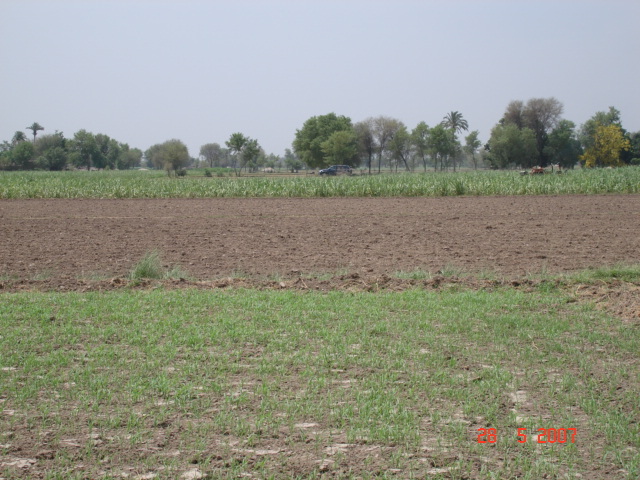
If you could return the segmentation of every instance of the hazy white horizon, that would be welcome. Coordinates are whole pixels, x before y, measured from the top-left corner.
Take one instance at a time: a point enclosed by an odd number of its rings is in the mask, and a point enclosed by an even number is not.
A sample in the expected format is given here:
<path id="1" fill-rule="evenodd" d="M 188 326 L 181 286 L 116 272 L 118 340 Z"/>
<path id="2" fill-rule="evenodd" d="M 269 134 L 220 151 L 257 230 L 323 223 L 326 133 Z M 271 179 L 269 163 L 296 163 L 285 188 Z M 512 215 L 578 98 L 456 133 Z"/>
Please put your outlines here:
<path id="1" fill-rule="evenodd" d="M 296 132 L 309 117 L 333 112 L 350 117 L 354 123 L 371 116 L 386 115 L 401 120 L 411 129 L 422 120 L 433 127 L 450 111 L 460 111 L 484 144 L 510 101 L 555 96 L 564 106 L 564 117 L 580 125 L 597 112 L 614 106 L 621 111 L 623 126 L 630 131 L 640 131 L 640 96 L 637 92 L 640 45 L 640 2 L 632 0 L 422 0 L 237 0 L 233 1 L 67 0 L 3 0 L 0 4 L 0 106 L 0 142 L 36 121 L 45 127 L 44 134 L 62 130 L 67 138 L 81 129 L 105 134 L 140 150 L 175 137 L 185 142 L 194 158 L 204 143 L 224 143 L 234 131 L 256 138 L 267 153 L 281 154 L 290 147 Z"/>

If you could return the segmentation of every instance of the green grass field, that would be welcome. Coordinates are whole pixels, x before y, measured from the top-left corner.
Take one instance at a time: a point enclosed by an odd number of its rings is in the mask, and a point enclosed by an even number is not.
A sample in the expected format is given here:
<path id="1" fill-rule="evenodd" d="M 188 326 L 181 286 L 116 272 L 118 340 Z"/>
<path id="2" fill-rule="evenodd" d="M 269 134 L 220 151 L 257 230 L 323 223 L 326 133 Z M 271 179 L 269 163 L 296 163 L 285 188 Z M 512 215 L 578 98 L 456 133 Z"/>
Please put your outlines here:
<path id="1" fill-rule="evenodd" d="M 417 196 L 431 197 L 469 195 L 540 195 L 624 193 L 640 193 L 640 167 L 627 167 L 616 169 L 575 170 L 559 175 L 522 176 L 512 171 L 485 171 L 401 174 L 323 178 L 310 175 L 294 177 L 265 176 L 255 177 L 209 177 L 192 175 L 182 178 L 170 178 L 158 171 L 50 172 L 0 172 L 0 199 L 23 198 L 207 198 L 230 197 L 372 197 Z"/>
<path id="2" fill-rule="evenodd" d="M 586 273 L 557 281 L 551 279 L 528 288 L 499 287 L 489 290 L 446 285 L 437 291 L 416 290 L 372 293 L 178 289 L 117 290 L 103 293 L 4 293 L 0 298 L 0 477 L 8 479 L 161 478 L 434 478 L 443 479 L 638 478 L 640 474 L 640 376 L 638 323 L 609 313 L 579 293 L 584 290 L 624 285 L 637 289 L 639 270 L 634 268 Z M 577 429 L 573 442 L 537 443 L 539 429 Z M 497 443 L 479 443 L 478 428 L 496 428 Z M 518 443 L 517 428 L 526 428 L 527 441 Z"/>

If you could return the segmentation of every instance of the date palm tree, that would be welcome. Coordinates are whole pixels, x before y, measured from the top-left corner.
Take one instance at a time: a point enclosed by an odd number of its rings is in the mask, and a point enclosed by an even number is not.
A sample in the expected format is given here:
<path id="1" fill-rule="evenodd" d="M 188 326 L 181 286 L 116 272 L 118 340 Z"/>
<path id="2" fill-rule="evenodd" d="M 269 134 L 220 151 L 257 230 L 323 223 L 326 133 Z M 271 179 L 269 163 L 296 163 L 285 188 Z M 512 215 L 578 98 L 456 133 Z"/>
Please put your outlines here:
<path id="1" fill-rule="evenodd" d="M 463 117 L 461 113 L 457 111 L 452 111 L 445 116 L 440 124 L 454 131 L 456 134 L 461 132 L 462 130 L 467 131 L 468 129 L 468 123 Z"/>
<path id="2" fill-rule="evenodd" d="M 451 130 L 453 133 L 455 143 L 457 144 L 457 138 L 456 134 L 464 130 L 468 130 L 468 123 L 463 117 L 461 113 L 457 111 L 453 111 L 444 116 L 441 125 Z M 456 165 L 455 154 L 452 158 L 454 171 L 456 170 Z"/>
<path id="3" fill-rule="evenodd" d="M 37 132 L 41 130 L 44 130 L 44 127 L 39 124 L 40 123 L 35 122 L 30 126 L 25 128 L 33 131 L 34 143 L 35 143 Z"/>

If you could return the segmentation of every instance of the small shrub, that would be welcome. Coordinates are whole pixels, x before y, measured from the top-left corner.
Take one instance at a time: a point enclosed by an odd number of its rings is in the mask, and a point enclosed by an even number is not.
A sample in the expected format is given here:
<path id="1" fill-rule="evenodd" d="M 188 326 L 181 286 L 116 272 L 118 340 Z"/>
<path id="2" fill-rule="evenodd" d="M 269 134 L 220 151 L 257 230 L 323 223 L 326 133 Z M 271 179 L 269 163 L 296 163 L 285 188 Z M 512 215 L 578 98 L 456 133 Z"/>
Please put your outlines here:
<path id="1" fill-rule="evenodd" d="M 212 173 L 210 169 L 209 170 L 208 168 L 204 170 L 204 175 L 207 177 L 212 177 Z"/>
<path id="2" fill-rule="evenodd" d="M 179 169 L 174 173 L 179 177 L 185 177 L 187 174 L 187 170 L 185 169 Z"/>
<path id="3" fill-rule="evenodd" d="M 164 272 L 158 251 L 147 252 L 144 257 L 135 265 L 130 274 L 130 279 L 135 282 L 144 279 L 160 279 L 164 277 Z"/>
<path id="4" fill-rule="evenodd" d="M 187 272 L 178 266 L 173 267 L 169 270 L 163 268 L 159 252 L 155 250 L 146 253 L 144 257 L 136 264 L 130 273 L 130 279 L 134 285 L 145 279 L 154 279 L 158 280 L 163 279 L 184 279 L 189 277 Z"/>

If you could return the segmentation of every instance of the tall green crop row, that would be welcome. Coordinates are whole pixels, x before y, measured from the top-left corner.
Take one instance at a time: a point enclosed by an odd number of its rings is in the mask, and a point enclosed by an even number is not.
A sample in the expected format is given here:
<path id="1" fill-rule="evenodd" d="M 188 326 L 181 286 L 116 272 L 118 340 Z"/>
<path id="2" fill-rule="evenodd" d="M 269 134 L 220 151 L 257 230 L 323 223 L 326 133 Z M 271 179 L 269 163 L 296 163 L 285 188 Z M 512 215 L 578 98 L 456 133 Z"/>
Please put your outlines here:
<path id="1" fill-rule="evenodd" d="M 512 171 L 496 171 L 402 174 L 324 178 L 312 176 L 296 177 L 203 177 L 169 178 L 158 172 L 0 172 L 0 199 L 49 198 L 210 198 L 233 197 L 380 197 L 403 196 L 437 197 L 446 196 L 584 194 L 622 193 L 640 193 L 640 168 L 629 167 L 617 169 L 576 170 L 560 175 L 522 176 Z"/>

